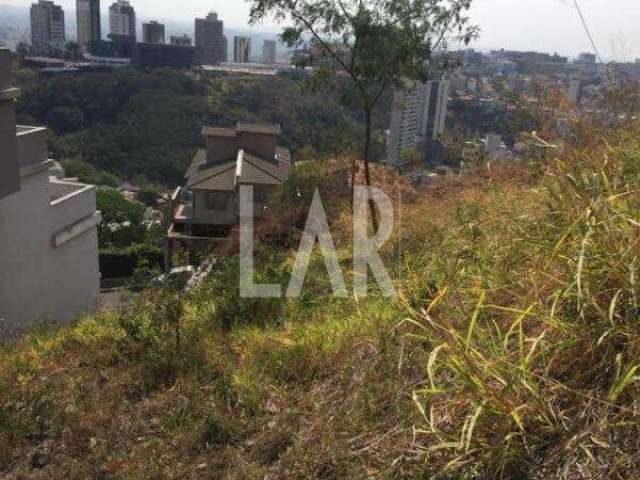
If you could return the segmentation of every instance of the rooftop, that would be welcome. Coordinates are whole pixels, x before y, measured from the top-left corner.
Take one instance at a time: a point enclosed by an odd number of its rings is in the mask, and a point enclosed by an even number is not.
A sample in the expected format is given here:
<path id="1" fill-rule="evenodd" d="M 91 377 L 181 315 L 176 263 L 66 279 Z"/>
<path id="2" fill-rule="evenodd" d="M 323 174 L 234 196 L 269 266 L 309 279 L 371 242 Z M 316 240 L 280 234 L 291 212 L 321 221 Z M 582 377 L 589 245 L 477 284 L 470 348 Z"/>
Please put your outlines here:
<path id="1" fill-rule="evenodd" d="M 238 132 L 271 135 L 279 135 L 281 132 L 281 127 L 277 124 L 251 124 L 239 123 L 234 127 L 203 127 L 202 133 L 206 136 L 214 136 L 231 138 L 236 137 Z"/>

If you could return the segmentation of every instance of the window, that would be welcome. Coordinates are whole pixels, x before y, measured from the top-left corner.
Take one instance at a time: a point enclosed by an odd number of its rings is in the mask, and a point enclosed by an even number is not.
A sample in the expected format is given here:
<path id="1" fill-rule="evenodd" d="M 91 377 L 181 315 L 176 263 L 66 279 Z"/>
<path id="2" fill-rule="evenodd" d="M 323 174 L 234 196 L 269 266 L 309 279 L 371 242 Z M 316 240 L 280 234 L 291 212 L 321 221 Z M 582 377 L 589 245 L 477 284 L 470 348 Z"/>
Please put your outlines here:
<path id="1" fill-rule="evenodd" d="M 229 196 L 227 193 L 219 192 L 213 193 L 207 193 L 205 196 L 205 206 L 207 210 L 226 210 L 228 205 L 229 200 Z"/>

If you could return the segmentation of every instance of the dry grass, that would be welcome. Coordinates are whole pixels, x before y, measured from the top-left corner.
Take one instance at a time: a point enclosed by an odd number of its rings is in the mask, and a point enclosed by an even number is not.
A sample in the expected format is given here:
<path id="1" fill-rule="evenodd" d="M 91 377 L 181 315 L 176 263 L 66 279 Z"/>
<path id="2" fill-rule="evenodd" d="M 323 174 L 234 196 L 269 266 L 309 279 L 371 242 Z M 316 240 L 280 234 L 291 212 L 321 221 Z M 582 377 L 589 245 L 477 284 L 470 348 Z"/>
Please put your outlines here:
<path id="1" fill-rule="evenodd" d="M 391 301 L 374 293 L 365 299 L 333 299 L 322 261 L 315 256 L 301 300 L 245 301 L 237 297 L 237 270 L 231 257 L 200 290 L 185 298 L 180 355 L 176 355 L 174 332 L 153 314 L 158 299 L 152 291 L 128 312 L 89 318 L 74 327 L 34 332 L 0 354 L 0 472 L 4 478 L 199 479 L 410 479 L 633 478 L 638 468 L 637 372 L 640 361 L 638 262 L 640 243 L 640 125 L 631 125 L 613 132 L 599 131 L 597 136 L 577 125 L 575 137 L 585 139 L 548 157 L 542 164 L 495 166 L 418 193 L 393 173 L 376 166 L 374 176 L 394 199 L 403 188 L 402 222 L 383 254 L 402 297 Z M 304 180 L 327 196 L 332 229 L 345 272 L 351 269 L 347 165 L 333 160 Z M 267 241 L 256 255 L 260 281 L 286 281 L 299 234 L 297 212 L 262 228 Z"/>

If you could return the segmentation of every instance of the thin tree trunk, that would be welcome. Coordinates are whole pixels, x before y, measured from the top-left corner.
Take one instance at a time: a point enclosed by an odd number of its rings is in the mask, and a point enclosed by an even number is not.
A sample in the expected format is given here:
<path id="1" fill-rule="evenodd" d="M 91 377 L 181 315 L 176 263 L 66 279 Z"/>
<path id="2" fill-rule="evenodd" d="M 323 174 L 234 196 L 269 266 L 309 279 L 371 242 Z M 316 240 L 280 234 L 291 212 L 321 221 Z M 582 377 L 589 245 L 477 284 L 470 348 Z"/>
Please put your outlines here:
<path id="1" fill-rule="evenodd" d="M 369 190 L 370 195 L 371 180 L 369 164 L 370 160 L 370 150 L 372 131 L 372 113 L 371 109 L 367 107 L 365 110 L 365 133 L 364 152 L 363 156 L 365 173 L 365 184 Z M 369 198 L 369 207 L 373 226 L 374 234 L 378 229 L 378 220 L 376 208 L 373 199 Z"/>

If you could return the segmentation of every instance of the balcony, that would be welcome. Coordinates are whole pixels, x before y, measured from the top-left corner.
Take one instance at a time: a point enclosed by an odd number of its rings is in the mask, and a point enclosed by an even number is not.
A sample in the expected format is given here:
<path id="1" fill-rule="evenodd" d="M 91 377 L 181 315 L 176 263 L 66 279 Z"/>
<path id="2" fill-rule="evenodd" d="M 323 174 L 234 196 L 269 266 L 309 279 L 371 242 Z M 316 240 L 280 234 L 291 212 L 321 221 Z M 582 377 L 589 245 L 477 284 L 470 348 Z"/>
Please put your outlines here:
<path id="1" fill-rule="evenodd" d="M 59 246 L 81 234 L 87 230 L 96 226 L 100 221 L 100 213 L 96 211 L 96 191 L 94 186 L 59 180 L 51 179 L 49 183 L 50 204 L 51 208 L 50 216 L 53 235 L 52 242 L 54 246 Z"/>
<path id="2" fill-rule="evenodd" d="M 47 129 L 43 127 L 16 126 L 17 144 L 17 149 L 19 164 L 21 169 L 39 165 L 46 161 L 48 157 L 47 138 Z"/>

